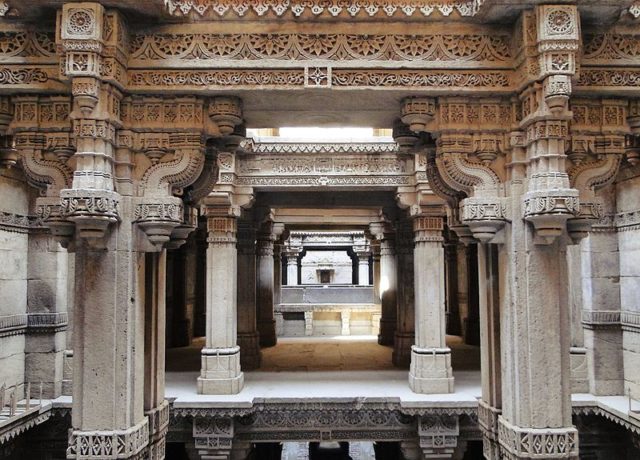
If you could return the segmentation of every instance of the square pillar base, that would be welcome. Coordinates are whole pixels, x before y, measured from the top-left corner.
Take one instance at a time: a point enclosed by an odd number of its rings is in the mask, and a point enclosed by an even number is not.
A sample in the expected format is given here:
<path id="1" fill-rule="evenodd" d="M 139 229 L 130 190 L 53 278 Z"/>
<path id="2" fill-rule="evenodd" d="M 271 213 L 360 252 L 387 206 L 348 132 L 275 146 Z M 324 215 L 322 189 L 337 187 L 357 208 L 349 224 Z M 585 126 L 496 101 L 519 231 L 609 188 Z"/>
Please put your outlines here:
<path id="1" fill-rule="evenodd" d="M 454 389 L 454 379 L 452 374 L 450 350 L 447 348 L 419 349 L 414 346 L 411 352 L 411 360 L 409 376 L 409 384 L 412 391 L 416 393 L 425 394 L 436 394 L 453 393 Z"/>
<path id="2" fill-rule="evenodd" d="M 197 381 L 198 394 L 237 394 L 242 390 L 244 381 L 244 375 L 241 371 L 240 366 L 240 351 L 239 347 L 234 347 L 230 348 L 206 348 L 202 350 L 201 363 L 201 374 Z"/>
<path id="3" fill-rule="evenodd" d="M 543 459 L 568 459 L 575 460 L 579 459 L 578 444 L 578 432 L 575 427 L 549 428 L 526 428 L 513 425 L 499 415 L 498 435 L 502 458 L 506 460 Z"/>

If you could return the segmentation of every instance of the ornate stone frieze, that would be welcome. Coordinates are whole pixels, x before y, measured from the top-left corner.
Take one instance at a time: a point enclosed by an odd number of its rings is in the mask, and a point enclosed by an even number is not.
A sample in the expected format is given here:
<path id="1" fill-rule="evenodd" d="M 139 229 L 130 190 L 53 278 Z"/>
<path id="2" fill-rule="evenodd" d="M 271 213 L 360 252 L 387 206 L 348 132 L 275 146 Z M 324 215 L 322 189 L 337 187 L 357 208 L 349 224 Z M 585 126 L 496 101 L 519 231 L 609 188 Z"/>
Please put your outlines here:
<path id="1" fill-rule="evenodd" d="M 581 62 L 583 66 L 588 66 L 608 64 L 635 64 L 640 56 L 640 34 L 630 34 L 611 32 L 606 33 L 601 33 L 585 34 L 584 39 L 583 57 Z"/>
<path id="2" fill-rule="evenodd" d="M 231 448 L 234 437 L 234 422 L 232 418 L 210 418 L 194 417 L 193 422 L 193 434 L 196 449 L 210 451 L 211 454 L 224 453 L 228 454 Z"/>
<path id="3" fill-rule="evenodd" d="M 269 13 L 277 16 L 290 15 L 297 17 L 309 14 L 316 17 L 359 16 L 389 16 L 410 17 L 414 15 L 430 16 L 435 10 L 444 16 L 448 16 L 455 12 L 461 16 L 475 16 L 483 4 L 485 0 L 457 0 L 453 1 L 435 0 L 426 0 L 415 4 L 393 0 L 383 0 L 344 2 L 338 0 L 310 3 L 303 0 L 279 0 L 272 2 L 261 0 L 244 0 L 239 2 L 226 0 L 164 0 L 168 11 L 172 15 L 181 16 L 193 13 L 202 16 L 208 15 L 217 16 L 233 15 L 241 17 L 255 15 L 260 17 Z"/>
<path id="4" fill-rule="evenodd" d="M 499 420 L 499 441 L 506 459 L 530 458 L 543 459 L 577 458 L 578 454 L 578 431 L 574 428 L 563 428 L 557 429 L 549 428 L 537 429 L 529 428 L 525 429 L 513 426 L 500 415 Z"/>
<path id="5" fill-rule="evenodd" d="M 13 213 L 0 211 L 0 230 L 5 231 L 19 233 L 28 233 L 31 231 L 43 229 L 41 220 L 39 216 L 24 215 Z"/>
<path id="6" fill-rule="evenodd" d="M 29 313 L 27 316 L 27 325 L 28 331 L 37 333 L 54 331 L 65 330 L 68 324 L 68 316 L 67 312 L 52 312 L 50 313 Z"/>
<path id="7" fill-rule="evenodd" d="M 188 130 L 201 129 L 204 118 L 204 101 L 193 97 L 159 98 L 134 98 L 126 97 L 121 104 L 121 119 L 124 126 L 134 131 L 146 129 L 151 130 Z"/>
<path id="8" fill-rule="evenodd" d="M 12 335 L 22 334 L 27 327 L 28 319 L 28 314 L 17 314 L 15 315 L 8 315 L 0 316 L 0 337 Z"/>
<path id="9" fill-rule="evenodd" d="M 18 88 L 22 87 L 39 86 L 41 87 L 48 82 L 50 78 L 55 78 L 55 76 L 50 68 L 40 67 L 24 67 L 18 68 L 4 66 L 6 67 L 0 67 L 0 86 L 5 87 L 11 87 Z"/>
<path id="10" fill-rule="evenodd" d="M 350 88 L 375 87 L 398 88 L 409 88 L 414 91 L 423 91 L 435 88 L 459 89 L 465 91 L 477 89 L 506 92 L 512 89 L 511 78 L 511 71 L 431 71 L 412 69 L 392 69 L 384 70 L 328 68 L 331 72 L 318 79 L 309 79 L 309 68 L 303 69 L 232 69 L 210 70 L 130 70 L 128 76 L 129 88 L 138 91 L 146 90 L 193 89 L 209 89 L 217 87 L 254 88 L 337 87 Z"/>
<path id="11" fill-rule="evenodd" d="M 149 426 L 148 419 L 145 417 L 144 421 L 134 426 L 127 430 L 117 431 L 82 431 L 76 430 L 70 431 L 67 452 L 67 459 L 107 459 L 136 458 L 144 449 L 148 445 L 149 439 Z"/>
<path id="12" fill-rule="evenodd" d="M 398 152 L 398 147 L 396 143 L 387 142 L 357 143 L 287 143 L 265 142 L 255 142 L 250 139 L 240 144 L 244 151 L 256 154 L 312 154 L 316 155 L 321 154 L 333 155 L 354 154 L 393 154 Z"/>
<path id="13" fill-rule="evenodd" d="M 576 83 L 576 90 L 579 91 L 585 89 L 592 90 L 595 88 L 607 89 L 608 88 L 623 88 L 634 89 L 640 86 L 640 70 L 620 68 L 585 68 L 581 70 Z"/>
<path id="14" fill-rule="evenodd" d="M 133 37 L 130 67 L 141 67 L 152 62 L 170 66 L 178 59 L 183 62 L 209 60 L 277 60 L 300 61 L 312 60 L 345 61 L 359 60 L 374 61 L 422 61 L 438 63 L 457 61 L 488 64 L 497 63 L 503 66 L 512 58 L 508 35 L 494 34 L 443 34 L 415 35 L 299 34 L 157 34 L 137 35 Z"/>
<path id="15" fill-rule="evenodd" d="M 0 32 L 0 59 L 6 63 L 17 62 L 24 63 L 24 58 L 38 58 L 39 63 L 40 61 L 57 63 L 57 56 L 54 32 L 27 30 L 20 30 L 16 31 L 4 31 Z"/>

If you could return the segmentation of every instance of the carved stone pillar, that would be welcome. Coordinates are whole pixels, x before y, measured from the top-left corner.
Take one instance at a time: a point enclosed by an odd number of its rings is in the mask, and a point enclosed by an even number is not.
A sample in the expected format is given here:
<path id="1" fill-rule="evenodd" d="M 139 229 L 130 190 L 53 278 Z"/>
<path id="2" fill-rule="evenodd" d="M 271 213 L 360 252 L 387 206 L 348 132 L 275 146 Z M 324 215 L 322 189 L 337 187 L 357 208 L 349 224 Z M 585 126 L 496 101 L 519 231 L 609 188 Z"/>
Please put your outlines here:
<path id="1" fill-rule="evenodd" d="M 414 265 L 413 260 L 414 252 L 412 224 L 410 220 L 405 219 L 399 221 L 397 225 L 396 241 L 397 267 L 397 293 L 396 328 L 394 339 L 394 347 L 392 358 L 394 365 L 401 367 L 409 367 L 411 360 L 411 349 L 415 341 L 415 335 L 414 330 L 415 326 L 414 281 Z"/>
<path id="2" fill-rule="evenodd" d="M 372 250 L 372 282 L 374 293 L 374 301 L 376 304 L 380 304 L 381 297 L 380 296 L 380 279 L 381 275 L 380 266 L 380 246 L 379 242 L 372 242 L 371 246 Z"/>
<path id="3" fill-rule="evenodd" d="M 500 304 L 498 254 L 498 249 L 495 244 L 478 244 L 478 263 L 480 290 L 482 294 L 479 299 L 480 326 L 482 331 L 480 348 L 481 356 L 482 394 L 478 409 L 478 420 L 483 436 L 483 447 L 484 455 L 487 460 L 501 460 L 498 436 L 498 418 L 501 412 L 502 402 L 502 387 L 500 333 Z"/>
<path id="4" fill-rule="evenodd" d="M 458 307 L 461 329 L 461 334 L 467 344 L 467 330 L 469 322 L 469 284 L 468 255 L 468 246 L 459 242 L 456 246 L 456 250 L 455 252 L 457 273 L 456 278 L 457 297 Z"/>
<path id="5" fill-rule="evenodd" d="M 394 341 L 397 319 L 397 266 L 395 246 L 395 235 L 387 224 L 383 223 L 370 224 L 371 233 L 380 241 L 380 294 L 381 308 L 380 329 L 377 342 L 381 345 L 392 345 Z"/>
<path id="6" fill-rule="evenodd" d="M 240 348 L 241 366 L 243 370 L 251 370 L 256 369 L 260 366 L 261 358 L 259 335 L 257 330 L 256 293 L 256 232 L 253 222 L 245 220 L 238 220 L 238 266 L 237 273 L 238 283 L 237 287 L 238 325 L 238 344 Z"/>
<path id="7" fill-rule="evenodd" d="M 451 352 L 445 342 L 445 283 L 443 237 L 443 217 L 414 217 L 413 228 L 415 235 L 414 263 L 415 309 L 415 344 L 412 348 L 409 381 L 411 389 L 418 393 L 449 393 L 453 391 L 453 379 L 451 365 Z"/>
<path id="8" fill-rule="evenodd" d="M 273 232 L 273 222 L 265 222 L 259 230 L 257 237 L 257 271 L 256 282 L 257 304 L 257 323 L 260 339 L 260 345 L 263 347 L 268 347 L 276 345 L 277 339 L 275 327 L 274 308 L 274 263 L 273 261 L 275 236 Z"/>
<path id="9" fill-rule="evenodd" d="M 358 285 L 370 285 L 369 274 L 369 261 L 371 254 L 370 248 L 366 240 L 360 240 L 356 241 L 353 248 L 357 258 L 358 265 L 358 269 L 357 273 L 358 277 Z"/>
<path id="10" fill-rule="evenodd" d="M 296 250 L 291 250 L 290 248 L 286 248 L 285 255 L 287 267 L 287 286 L 295 286 L 299 284 L 298 275 L 299 271 L 298 264 L 299 252 Z"/>
<path id="11" fill-rule="evenodd" d="M 156 253 L 146 253 L 144 263 L 144 290 L 139 294 L 144 295 L 145 313 L 144 323 L 145 331 L 144 339 L 145 347 L 144 409 L 149 421 L 149 442 L 148 453 L 150 460 L 162 460 L 164 457 L 169 420 L 169 409 L 168 402 L 164 400 L 165 390 L 165 334 L 166 326 L 165 322 L 166 306 L 166 249 Z"/>
<path id="12" fill-rule="evenodd" d="M 206 344 L 202 351 L 202 363 L 201 374 L 198 380 L 198 393 L 203 394 L 236 394 L 242 389 L 244 376 L 240 369 L 240 349 L 237 345 L 237 278 L 236 219 L 227 209 L 204 205 L 203 212 L 207 219 L 208 234 L 206 295 L 207 317 Z"/>
<path id="13" fill-rule="evenodd" d="M 283 246 L 282 237 L 275 241 L 274 246 L 274 253 L 273 257 L 274 267 L 274 307 L 276 308 L 280 305 L 282 297 L 282 250 Z M 280 228 L 277 230 L 284 234 L 285 231 L 284 224 L 278 223 L 274 225 Z"/>

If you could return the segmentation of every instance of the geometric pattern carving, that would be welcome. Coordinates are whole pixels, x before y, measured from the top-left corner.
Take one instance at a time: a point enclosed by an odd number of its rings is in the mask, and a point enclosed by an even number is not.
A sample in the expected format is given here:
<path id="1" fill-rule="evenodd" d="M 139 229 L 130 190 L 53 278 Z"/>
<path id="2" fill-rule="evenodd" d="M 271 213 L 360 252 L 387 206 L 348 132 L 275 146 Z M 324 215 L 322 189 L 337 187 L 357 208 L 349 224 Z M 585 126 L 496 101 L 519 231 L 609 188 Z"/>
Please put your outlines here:
<path id="1" fill-rule="evenodd" d="M 540 429 L 522 428 L 512 425 L 500 415 L 498 429 L 500 445 L 504 448 L 505 459 L 512 459 L 529 458 L 544 459 L 577 458 L 578 454 L 578 431 L 574 428 L 544 428 Z"/>
<path id="2" fill-rule="evenodd" d="M 355 17 L 359 15 L 365 16 L 373 16 L 377 14 L 388 16 L 411 16 L 420 14 L 424 16 L 430 16 L 435 10 L 444 16 L 449 16 L 455 11 L 461 16 L 475 16 L 485 0 L 425 0 L 418 2 L 410 2 L 395 0 L 355 0 L 347 2 L 339 0 L 329 0 L 321 2 L 308 2 L 304 0 L 243 0 L 239 1 L 223 0 L 165 0 L 165 4 L 169 13 L 173 15 L 186 15 L 193 12 L 201 16 L 206 14 L 214 16 L 221 16 L 233 14 L 243 18 L 250 11 L 259 17 L 271 12 L 279 17 L 290 11 L 295 17 L 308 13 L 316 16 L 324 15 L 334 17 L 341 15 Z"/>
<path id="3" fill-rule="evenodd" d="M 149 439 L 149 430 L 148 419 L 145 417 L 144 421 L 127 430 L 117 431 L 71 431 L 69 437 L 69 442 L 67 452 L 67 459 L 100 459 L 107 460 L 112 459 L 131 458 L 138 454 L 148 445 Z"/>
<path id="4" fill-rule="evenodd" d="M 136 35 L 132 42 L 131 60 L 138 66 L 146 61 L 187 60 L 308 60 L 322 59 L 336 61 L 362 60 L 403 61 L 458 61 L 507 62 L 511 57 L 510 37 L 506 35 L 438 35 L 366 35 L 344 34 L 230 34 L 226 35 L 212 34 L 154 34 L 150 35 Z"/>

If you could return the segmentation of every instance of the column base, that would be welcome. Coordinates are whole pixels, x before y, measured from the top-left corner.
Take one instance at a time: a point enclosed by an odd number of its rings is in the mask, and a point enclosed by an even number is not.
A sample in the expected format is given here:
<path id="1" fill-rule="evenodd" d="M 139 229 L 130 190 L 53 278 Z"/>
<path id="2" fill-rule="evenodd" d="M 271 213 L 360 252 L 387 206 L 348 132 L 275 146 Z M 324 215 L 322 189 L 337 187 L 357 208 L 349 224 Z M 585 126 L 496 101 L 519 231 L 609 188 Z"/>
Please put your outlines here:
<path id="1" fill-rule="evenodd" d="M 238 394 L 242 389 L 244 381 L 244 375 L 241 371 L 240 364 L 240 350 L 238 346 L 230 348 L 205 348 L 202 350 L 201 363 L 201 374 L 197 381 L 198 394 Z"/>
<path id="2" fill-rule="evenodd" d="M 578 430 L 574 427 L 550 428 L 524 428 L 513 425 L 500 416 L 498 422 L 498 434 L 501 451 L 502 459 L 509 460 L 534 459 L 578 459 Z"/>
<path id="3" fill-rule="evenodd" d="M 381 318 L 380 321 L 378 340 L 378 344 L 387 346 L 394 345 L 394 338 L 396 326 L 396 319 L 394 318 L 389 319 L 385 318 Z"/>
<path id="4" fill-rule="evenodd" d="M 411 362 L 409 376 L 409 384 L 412 391 L 416 393 L 425 394 L 453 393 L 454 389 L 454 379 L 452 374 L 450 349 L 446 348 L 418 348 L 414 346 L 411 351 Z"/>
<path id="5" fill-rule="evenodd" d="M 145 414 L 149 420 L 149 443 L 147 456 L 147 460 L 164 460 L 166 451 L 166 436 L 168 431 L 169 421 L 169 403 L 165 400 L 157 407 L 145 412 Z"/>
<path id="6" fill-rule="evenodd" d="M 411 349 L 415 341 L 415 337 L 414 333 L 400 333 L 396 332 L 394 339 L 394 349 L 392 355 L 392 361 L 395 366 L 405 368 L 409 367 L 411 360 Z"/>
<path id="7" fill-rule="evenodd" d="M 238 345 L 240 348 L 240 362 L 242 370 L 254 370 L 259 368 L 261 363 L 261 356 L 259 340 L 259 336 L 257 332 L 251 333 L 238 333 L 237 340 Z"/>
<path id="8" fill-rule="evenodd" d="M 269 347 L 277 345 L 276 324 L 274 319 L 271 320 L 259 321 L 257 325 L 258 329 L 259 337 L 259 342 L 261 347 Z"/>
<path id="9" fill-rule="evenodd" d="M 146 454 L 145 449 L 149 442 L 149 425 L 147 417 L 143 421 L 126 430 L 112 430 L 88 431 L 74 430 L 70 431 L 66 459 L 94 459 L 98 460 L 135 459 L 142 459 Z"/>

